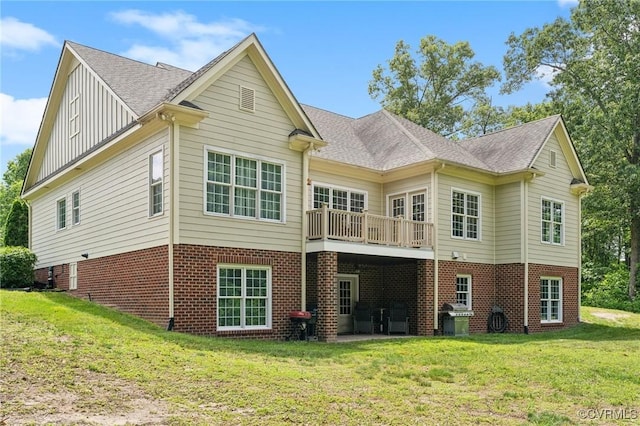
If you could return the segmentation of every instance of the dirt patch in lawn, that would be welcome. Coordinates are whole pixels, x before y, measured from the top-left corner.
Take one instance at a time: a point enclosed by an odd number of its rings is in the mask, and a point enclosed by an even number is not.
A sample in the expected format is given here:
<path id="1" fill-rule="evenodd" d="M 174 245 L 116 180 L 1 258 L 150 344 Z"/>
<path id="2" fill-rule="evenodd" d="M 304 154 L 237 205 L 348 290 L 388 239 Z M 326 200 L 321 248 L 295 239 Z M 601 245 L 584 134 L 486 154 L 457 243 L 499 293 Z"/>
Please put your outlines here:
<path id="1" fill-rule="evenodd" d="M 617 320 L 630 317 L 630 315 L 628 314 L 615 313 L 609 312 L 599 311 L 595 311 L 591 313 L 591 314 L 596 317 L 616 322 L 620 322 Z"/>

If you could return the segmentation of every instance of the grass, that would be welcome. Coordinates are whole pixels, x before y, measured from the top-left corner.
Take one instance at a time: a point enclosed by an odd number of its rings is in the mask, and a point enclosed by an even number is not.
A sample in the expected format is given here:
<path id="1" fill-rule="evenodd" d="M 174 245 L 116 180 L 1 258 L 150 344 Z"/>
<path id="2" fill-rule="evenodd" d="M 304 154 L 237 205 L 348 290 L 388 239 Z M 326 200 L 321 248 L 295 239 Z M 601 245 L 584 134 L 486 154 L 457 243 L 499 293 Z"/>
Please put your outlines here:
<path id="1" fill-rule="evenodd" d="M 549 425 L 579 424 L 586 419 L 596 424 L 631 424 L 640 417 L 640 377 L 638 363 L 640 352 L 640 314 L 583 307 L 583 323 L 570 330 L 531 335 L 475 335 L 465 338 L 432 337 L 333 344 L 310 342 L 271 342 L 199 337 L 165 331 L 142 320 L 59 293 L 25 293 L 1 291 L 0 300 L 2 350 L 0 362 L 1 386 L 0 424 L 245 424 L 329 424 L 333 425 L 478 424 L 526 424 Z"/>

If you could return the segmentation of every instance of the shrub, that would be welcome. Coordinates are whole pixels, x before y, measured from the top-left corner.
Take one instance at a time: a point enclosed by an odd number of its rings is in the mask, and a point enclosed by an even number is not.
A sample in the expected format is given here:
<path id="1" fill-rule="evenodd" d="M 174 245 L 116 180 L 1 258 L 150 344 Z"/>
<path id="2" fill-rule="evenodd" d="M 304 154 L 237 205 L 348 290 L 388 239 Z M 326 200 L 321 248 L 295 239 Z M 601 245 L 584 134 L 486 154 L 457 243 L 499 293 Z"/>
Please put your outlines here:
<path id="1" fill-rule="evenodd" d="M 628 298 L 629 271 L 624 264 L 614 265 L 597 285 L 591 285 L 583 289 L 582 302 L 584 305 L 611 309 L 616 309 L 640 313 L 640 297 L 633 301 Z"/>
<path id="2" fill-rule="evenodd" d="M 17 246 L 28 247 L 28 205 L 23 201 L 17 198 L 13 203 L 7 217 L 4 232 L 4 246 Z"/>
<path id="3" fill-rule="evenodd" d="M 0 247 L 0 287 L 5 288 L 16 288 L 32 286 L 34 281 L 34 269 L 37 258 L 35 254 L 29 249 L 22 247 Z"/>

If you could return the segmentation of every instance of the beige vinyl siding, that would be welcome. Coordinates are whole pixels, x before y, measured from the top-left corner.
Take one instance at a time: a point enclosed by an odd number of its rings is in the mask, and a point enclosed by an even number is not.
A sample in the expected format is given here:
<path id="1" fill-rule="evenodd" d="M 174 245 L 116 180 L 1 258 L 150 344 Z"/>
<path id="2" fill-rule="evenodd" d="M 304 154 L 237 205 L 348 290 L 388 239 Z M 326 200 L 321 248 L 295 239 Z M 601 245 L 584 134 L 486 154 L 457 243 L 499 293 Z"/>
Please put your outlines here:
<path id="1" fill-rule="evenodd" d="M 496 264 L 513 263 L 521 263 L 522 225 L 521 181 L 512 183 L 498 186 L 495 189 L 495 219 L 496 223 L 495 230 L 495 240 Z"/>
<path id="2" fill-rule="evenodd" d="M 580 230 L 579 217 L 579 198 L 570 192 L 570 184 L 573 177 L 556 137 L 552 135 L 540 152 L 539 156 L 534 165 L 536 169 L 540 170 L 546 174 L 535 178 L 529 185 L 528 193 L 529 219 L 528 227 L 529 247 L 529 262 L 534 263 L 547 264 L 563 266 L 579 266 L 579 234 Z M 559 245 L 541 242 L 541 201 L 543 197 L 564 203 L 563 225 L 564 229 L 564 245 Z M 556 165 L 555 169 L 549 166 L 550 149 L 556 152 Z"/>
<path id="3" fill-rule="evenodd" d="M 459 260 L 471 262 L 478 263 L 494 263 L 494 187 L 489 185 L 439 172 L 438 179 L 438 254 L 440 260 L 451 260 L 452 251 L 458 252 L 460 256 Z M 451 200 L 453 188 L 464 191 L 480 194 L 481 223 L 480 240 L 465 240 L 451 237 Z"/>
<path id="4" fill-rule="evenodd" d="M 179 189 L 180 207 L 179 242 L 186 244 L 264 249 L 301 252 L 302 178 L 302 154 L 288 149 L 288 136 L 295 128 L 249 58 L 245 57 L 196 98 L 192 102 L 210 113 L 210 118 L 203 119 L 198 129 L 180 128 L 180 185 Z M 285 176 L 283 200 L 286 204 L 284 215 L 287 220 L 283 223 L 276 223 L 259 220 L 208 215 L 204 213 L 205 146 L 232 151 L 244 156 L 266 158 L 283 164 Z M 256 90 L 255 112 L 242 111 L 239 107 L 239 89 L 241 85 Z"/>
<path id="5" fill-rule="evenodd" d="M 412 193 L 426 190 L 425 201 L 427 205 L 426 217 L 427 221 L 431 221 L 433 217 L 430 194 L 431 188 L 431 172 L 410 178 L 389 182 L 384 184 L 384 201 L 383 214 L 388 215 L 389 211 L 388 201 L 390 196 L 397 195 L 403 193 Z"/>
<path id="6" fill-rule="evenodd" d="M 40 181 L 89 150 L 105 139 L 132 122 L 134 118 L 121 102 L 114 97 L 105 86 L 100 83 L 87 68 L 82 65 L 77 65 L 68 75 L 66 87 L 60 101 L 58 111 L 47 144 L 47 148 L 39 174 L 38 179 Z M 71 118 L 70 104 L 77 96 L 77 124 L 78 134 L 72 137 L 70 133 L 70 122 Z"/>
<path id="7" fill-rule="evenodd" d="M 384 215 L 384 203 L 382 197 L 382 188 L 381 184 L 353 177 L 349 177 L 323 171 L 311 170 L 309 176 L 313 184 L 323 184 L 332 187 L 345 188 L 367 193 L 368 204 L 367 205 L 369 214 Z M 312 189 L 313 185 L 308 185 L 308 191 L 309 209 L 313 204 L 313 196 Z"/>
<path id="8" fill-rule="evenodd" d="M 159 133 L 123 152 L 41 197 L 32 201 L 32 247 L 38 257 L 38 267 L 83 260 L 79 254 L 87 252 L 91 259 L 109 255 L 168 244 L 168 213 L 149 219 L 149 155 L 164 147 L 164 206 L 167 207 L 169 188 L 168 170 L 167 129 Z M 67 201 L 67 227 L 63 230 L 56 230 L 56 201 L 64 197 Z M 73 225 L 71 219 L 71 197 L 73 192 L 80 190 L 80 209 L 81 221 L 79 225 Z"/>

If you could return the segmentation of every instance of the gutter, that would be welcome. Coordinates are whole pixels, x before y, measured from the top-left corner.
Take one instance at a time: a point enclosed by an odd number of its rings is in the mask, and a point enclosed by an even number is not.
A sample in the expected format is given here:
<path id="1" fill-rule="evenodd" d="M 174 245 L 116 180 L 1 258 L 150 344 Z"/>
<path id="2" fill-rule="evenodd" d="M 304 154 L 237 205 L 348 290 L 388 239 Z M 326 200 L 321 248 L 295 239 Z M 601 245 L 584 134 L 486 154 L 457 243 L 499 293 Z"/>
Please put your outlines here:
<path id="1" fill-rule="evenodd" d="M 175 237 L 174 226 L 176 222 L 177 203 L 175 198 L 177 193 L 175 189 L 177 185 L 177 164 L 175 157 L 177 150 L 175 146 L 176 136 L 177 129 L 175 125 L 175 116 L 172 114 L 158 113 L 158 117 L 163 121 L 167 122 L 169 133 L 169 174 L 170 178 L 169 191 L 169 203 L 168 210 L 169 214 L 168 235 L 168 290 L 169 316 L 167 330 L 172 331 L 174 327 L 175 320 L 174 313 L 174 245 Z"/>

